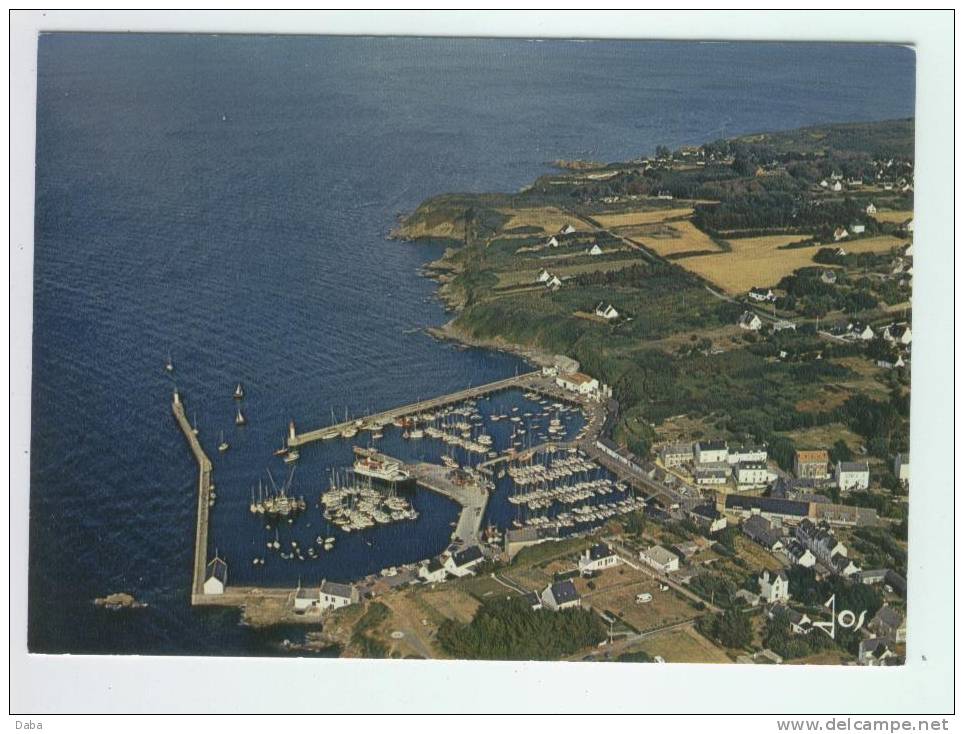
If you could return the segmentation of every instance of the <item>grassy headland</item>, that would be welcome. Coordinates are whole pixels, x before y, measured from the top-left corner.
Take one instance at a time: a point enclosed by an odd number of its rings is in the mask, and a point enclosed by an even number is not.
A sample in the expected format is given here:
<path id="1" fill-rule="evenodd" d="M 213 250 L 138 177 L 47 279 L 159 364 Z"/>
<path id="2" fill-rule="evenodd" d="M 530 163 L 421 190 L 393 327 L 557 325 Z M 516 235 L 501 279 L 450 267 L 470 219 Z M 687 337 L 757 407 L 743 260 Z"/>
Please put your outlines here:
<path id="1" fill-rule="evenodd" d="M 894 347 L 880 339 L 851 343 L 822 334 L 830 327 L 860 320 L 876 329 L 909 318 L 910 281 L 904 249 L 911 239 L 907 226 L 913 207 L 913 120 L 883 122 L 825 126 L 718 141 L 627 162 L 573 166 L 547 174 L 516 194 L 449 194 L 425 200 L 393 233 L 400 239 L 445 241 L 445 255 L 427 269 L 441 284 L 440 294 L 456 314 L 443 333 L 470 343 L 572 356 L 590 373 L 612 386 L 622 408 L 614 438 L 642 455 L 689 416 L 687 438 L 706 436 L 771 443 L 771 453 L 785 465 L 803 431 L 824 426 L 851 451 L 866 450 L 876 463 L 874 474 L 890 485 L 886 458 L 908 446 L 909 369 L 880 368 L 877 362 L 897 359 Z M 765 322 L 759 331 L 740 330 L 734 325 L 747 309 Z M 760 303 L 747 298 L 750 287 L 773 289 L 775 301 Z M 611 321 L 595 316 L 596 306 L 612 304 L 620 316 Z M 796 322 L 796 330 L 773 330 L 777 319 Z M 561 282 L 559 288 L 546 287 L 544 271 Z"/>

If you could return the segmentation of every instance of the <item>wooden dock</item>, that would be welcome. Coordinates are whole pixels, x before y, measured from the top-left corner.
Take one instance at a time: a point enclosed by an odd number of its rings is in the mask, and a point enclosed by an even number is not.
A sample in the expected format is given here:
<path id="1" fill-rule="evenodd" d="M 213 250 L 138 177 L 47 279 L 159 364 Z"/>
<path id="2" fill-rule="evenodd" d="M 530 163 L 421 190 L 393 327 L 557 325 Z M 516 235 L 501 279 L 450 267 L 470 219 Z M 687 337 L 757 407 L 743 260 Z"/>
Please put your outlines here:
<path id="1" fill-rule="evenodd" d="M 172 412 L 185 437 L 198 464 L 198 504 L 192 589 L 192 604 L 196 605 L 204 599 L 203 586 L 205 579 L 207 560 L 209 516 L 209 501 L 212 484 L 213 468 L 212 463 L 205 453 L 186 416 L 185 408 L 178 392 L 175 389 L 172 405 Z"/>
<path id="2" fill-rule="evenodd" d="M 540 383 L 541 371 L 533 371 L 495 382 L 468 388 L 463 390 L 391 409 L 361 418 L 349 420 L 322 428 L 301 433 L 289 432 L 288 446 L 293 448 L 315 441 L 336 438 L 344 431 L 352 429 L 358 430 L 368 427 L 382 426 L 409 415 L 437 409 L 451 404 L 516 387 L 539 390 L 546 389 Z"/>

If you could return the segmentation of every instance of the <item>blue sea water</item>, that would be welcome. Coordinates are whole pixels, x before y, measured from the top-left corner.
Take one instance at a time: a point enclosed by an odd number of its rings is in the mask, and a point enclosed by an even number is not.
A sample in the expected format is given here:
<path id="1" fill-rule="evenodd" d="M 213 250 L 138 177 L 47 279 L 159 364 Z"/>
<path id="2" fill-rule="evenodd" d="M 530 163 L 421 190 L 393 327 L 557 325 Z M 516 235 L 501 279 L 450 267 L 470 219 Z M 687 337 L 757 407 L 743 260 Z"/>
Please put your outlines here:
<path id="1" fill-rule="evenodd" d="M 306 428 L 327 423 L 332 412 L 360 414 L 510 375 L 527 367 L 512 356 L 436 342 L 420 330 L 448 319 L 418 268 L 440 254 L 440 246 L 385 241 L 397 216 L 433 194 L 449 191 L 517 190 L 559 157 L 616 160 L 716 137 L 816 123 L 911 117 L 914 104 L 914 55 L 905 48 L 869 45 L 761 44 L 154 35 L 47 34 L 39 43 L 28 645 L 35 652 L 270 654 L 287 630 L 261 634 L 238 626 L 236 611 L 191 609 L 188 596 L 193 554 L 196 466 L 169 412 L 174 381 L 200 424 L 202 441 L 214 457 L 218 499 L 212 522 L 212 544 L 232 559 L 232 578 L 253 580 L 250 560 L 265 531 L 246 511 L 251 486 L 270 466 L 284 474 L 272 456 L 290 417 Z M 457 509 L 444 498 L 418 493 L 419 533 L 392 528 L 372 547 L 346 543 L 310 566 L 268 564 L 264 583 L 355 577 L 393 563 L 429 556 L 445 547 Z M 349 447 L 307 447 L 293 481 L 307 497 L 316 497 L 329 464 L 348 461 Z M 93 597 L 125 589 L 151 604 L 144 610 L 117 615 L 92 608 Z M 239 379 L 246 385 L 247 428 L 235 429 L 232 389 Z M 221 429 L 233 448 L 221 457 L 214 450 Z M 405 451 L 401 439 L 388 434 L 385 450 Z M 176 363 L 173 379 L 162 368 L 168 351 Z"/>

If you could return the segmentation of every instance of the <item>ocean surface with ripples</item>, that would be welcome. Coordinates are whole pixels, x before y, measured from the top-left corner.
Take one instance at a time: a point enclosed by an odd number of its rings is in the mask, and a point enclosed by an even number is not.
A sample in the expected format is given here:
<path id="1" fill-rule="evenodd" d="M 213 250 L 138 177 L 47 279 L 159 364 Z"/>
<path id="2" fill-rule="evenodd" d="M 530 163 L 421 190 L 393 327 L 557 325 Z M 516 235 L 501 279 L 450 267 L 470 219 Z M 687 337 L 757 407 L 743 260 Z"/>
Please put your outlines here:
<path id="1" fill-rule="evenodd" d="M 283 478 L 285 469 L 271 456 L 292 417 L 304 428 L 324 425 L 334 413 L 358 415 L 511 375 L 528 367 L 513 356 L 436 342 L 423 331 L 448 319 L 419 268 L 441 254 L 441 245 L 385 241 L 398 214 L 443 191 L 513 191 L 527 184 L 557 158 L 618 160 L 716 137 L 820 123 L 912 116 L 915 60 L 908 49 L 869 45 L 758 44 L 153 35 L 46 34 L 39 42 L 28 641 L 32 652 L 183 654 L 272 654 L 289 629 L 258 632 L 239 626 L 237 612 L 189 607 L 196 506 L 196 464 L 171 416 L 170 399 L 176 382 L 215 466 L 218 500 L 212 517 L 211 544 L 232 561 L 232 578 L 278 585 L 357 577 L 391 564 L 432 556 L 444 548 L 458 510 L 449 500 L 419 492 L 417 530 L 389 527 L 374 546 L 348 543 L 308 564 L 269 563 L 252 576 L 251 555 L 264 546 L 264 528 L 247 511 L 250 489 L 270 466 Z M 292 486 L 315 499 L 329 469 L 351 459 L 347 442 L 306 447 Z M 150 604 L 147 609 L 116 614 L 93 608 L 92 598 L 125 590 Z M 232 390 L 241 380 L 249 426 L 235 429 Z M 214 450 L 222 430 L 233 447 L 222 456 Z M 489 510 L 492 517 L 511 514 L 504 503 Z M 176 366 L 171 376 L 162 368 L 169 352 Z"/>

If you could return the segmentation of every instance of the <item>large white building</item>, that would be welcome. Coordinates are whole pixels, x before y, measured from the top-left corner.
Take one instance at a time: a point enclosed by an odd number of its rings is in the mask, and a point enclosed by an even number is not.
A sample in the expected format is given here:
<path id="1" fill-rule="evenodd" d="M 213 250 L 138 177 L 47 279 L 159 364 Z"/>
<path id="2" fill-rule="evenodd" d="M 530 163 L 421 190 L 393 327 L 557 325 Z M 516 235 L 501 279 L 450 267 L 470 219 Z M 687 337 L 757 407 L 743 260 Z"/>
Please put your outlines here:
<path id="1" fill-rule="evenodd" d="M 697 464 L 720 464 L 727 463 L 729 451 L 726 442 L 721 440 L 715 440 L 711 441 L 700 441 L 695 446 L 695 459 Z"/>
<path id="2" fill-rule="evenodd" d="M 357 588 L 352 584 L 347 584 L 332 582 L 326 580 L 322 580 L 319 593 L 319 606 L 323 609 L 336 609 L 353 604 L 359 603 L 359 594 Z"/>
<path id="3" fill-rule="evenodd" d="M 734 467 L 734 475 L 739 486 L 759 486 L 767 484 L 769 480 L 769 471 L 766 463 L 757 461 L 742 461 Z"/>
<path id="4" fill-rule="evenodd" d="M 640 560 L 661 573 L 666 574 L 679 570 L 679 558 L 670 551 L 658 545 L 654 545 L 648 549 L 640 552 Z"/>
<path id="5" fill-rule="evenodd" d="M 580 573 L 586 573 L 603 570 L 621 564 L 621 559 L 606 543 L 598 543 L 587 549 L 580 557 L 578 563 Z"/>
<path id="6" fill-rule="evenodd" d="M 838 462 L 836 468 L 835 475 L 838 488 L 842 491 L 863 490 L 869 488 L 869 466 L 867 462 Z"/>
<path id="7" fill-rule="evenodd" d="M 586 395 L 592 395 L 599 391 L 599 384 L 598 380 L 580 372 L 573 372 L 561 374 L 556 378 L 556 384 L 564 389 Z"/>
<path id="8" fill-rule="evenodd" d="M 790 598 L 788 577 L 784 571 L 772 574 L 769 570 L 764 570 L 758 579 L 761 595 L 768 603 L 781 602 L 786 602 Z"/>

